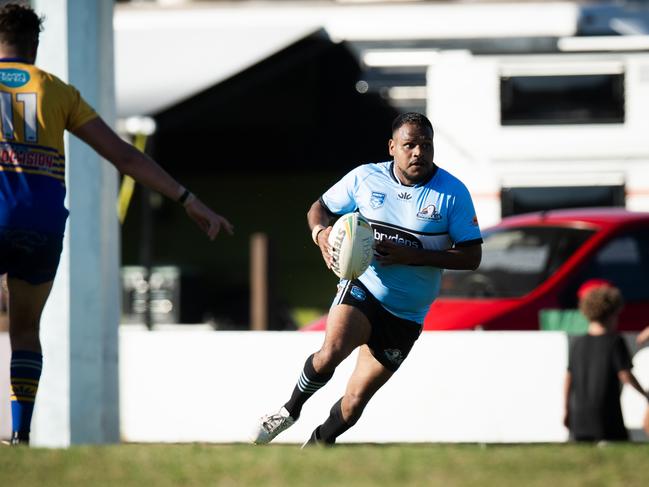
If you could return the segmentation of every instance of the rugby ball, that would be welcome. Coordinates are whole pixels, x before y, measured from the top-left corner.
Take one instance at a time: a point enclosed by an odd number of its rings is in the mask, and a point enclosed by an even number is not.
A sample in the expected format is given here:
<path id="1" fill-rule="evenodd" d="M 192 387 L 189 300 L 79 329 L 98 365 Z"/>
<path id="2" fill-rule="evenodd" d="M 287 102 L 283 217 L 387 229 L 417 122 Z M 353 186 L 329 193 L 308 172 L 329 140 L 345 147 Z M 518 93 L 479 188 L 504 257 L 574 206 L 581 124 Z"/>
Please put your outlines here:
<path id="1" fill-rule="evenodd" d="M 349 213 L 340 217 L 334 224 L 328 239 L 333 260 L 332 270 L 338 277 L 346 279 L 354 279 L 360 276 L 368 267 L 373 257 L 373 231 L 368 221 L 358 213 Z"/>

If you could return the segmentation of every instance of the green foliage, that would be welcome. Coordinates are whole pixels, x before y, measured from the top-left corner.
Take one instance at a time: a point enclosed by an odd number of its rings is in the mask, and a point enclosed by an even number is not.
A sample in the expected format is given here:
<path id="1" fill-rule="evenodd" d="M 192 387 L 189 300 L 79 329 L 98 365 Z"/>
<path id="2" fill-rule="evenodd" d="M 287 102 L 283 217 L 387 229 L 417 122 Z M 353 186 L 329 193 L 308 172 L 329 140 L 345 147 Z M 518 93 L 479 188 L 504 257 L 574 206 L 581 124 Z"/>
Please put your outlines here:
<path id="1" fill-rule="evenodd" d="M 128 445 L 75 447 L 65 450 L 5 448 L 0 456 L 0 485 L 64 487 L 87 486 L 229 486 L 364 486 L 540 486 L 619 486 L 630 487 L 646 485 L 646 472 L 643 466 L 649 456 L 649 444 L 628 443 L 603 446 L 567 444 L 535 445 L 465 445 L 460 444 L 370 445 L 340 445 L 333 448 L 300 450 L 296 445 L 273 445 L 265 448 L 245 445 Z"/>

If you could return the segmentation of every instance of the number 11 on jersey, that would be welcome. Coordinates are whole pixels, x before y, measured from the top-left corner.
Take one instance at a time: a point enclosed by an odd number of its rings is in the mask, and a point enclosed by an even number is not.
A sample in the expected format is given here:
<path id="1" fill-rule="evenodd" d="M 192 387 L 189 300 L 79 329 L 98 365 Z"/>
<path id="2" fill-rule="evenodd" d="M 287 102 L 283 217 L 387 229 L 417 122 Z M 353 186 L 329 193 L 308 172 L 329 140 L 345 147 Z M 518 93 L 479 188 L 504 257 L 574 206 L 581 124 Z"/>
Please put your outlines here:
<path id="1" fill-rule="evenodd" d="M 23 107 L 24 134 L 25 142 L 37 142 L 38 138 L 37 127 L 37 93 L 15 93 L 16 103 L 21 103 Z M 5 141 L 10 141 L 15 139 L 14 134 L 14 121 L 15 117 L 12 97 L 12 93 L 0 91 L 0 106 L 2 129 L 2 134 Z"/>

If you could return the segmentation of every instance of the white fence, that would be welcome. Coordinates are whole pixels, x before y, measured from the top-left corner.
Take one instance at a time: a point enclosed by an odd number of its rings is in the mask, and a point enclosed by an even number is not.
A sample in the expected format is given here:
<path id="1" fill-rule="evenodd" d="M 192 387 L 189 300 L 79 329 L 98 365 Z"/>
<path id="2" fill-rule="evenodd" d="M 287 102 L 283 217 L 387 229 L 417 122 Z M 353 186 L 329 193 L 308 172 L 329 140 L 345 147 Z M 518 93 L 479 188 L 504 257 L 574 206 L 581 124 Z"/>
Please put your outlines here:
<path id="1" fill-rule="evenodd" d="M 545 332 L 425 332 L 420 338 L 408 359 L 387 385 L 376 394 L 358 424 L 341 437 L 340 442 L 561 442 L 567 441 L 567 432 L 562 423 L 562 386 L 567 360 L 567 338 L 563 333 Z M 150 332 L 123 326 L 120 335 L 120 406 L 122 439 L 131 442 L 246 442 L 258 416 L 277 409 L 288 399 L 307 356 L 320 347 L 323 333 L 275 332 L 220 332 L 185 329 Z M 275 441 L 302 443 L 314 428 L 326 418 L 331 406 L 342 394 L 355 360 L 353 355 L 339 367 L 333 379 L 306 404 L 299 422 Z M 6 334 L 0 336 L 0 436 L 7 436 L 10 427 L 8 388 L 9 348 Z M 622 397 L 625 420 L 634 440 L 647 441 L 640 428 L 646 401 L 634 391 L 625 388 Z M 645 387 L 649 386 L 649 349 L 643 349 L 634 356 L 634 372 Z"/>

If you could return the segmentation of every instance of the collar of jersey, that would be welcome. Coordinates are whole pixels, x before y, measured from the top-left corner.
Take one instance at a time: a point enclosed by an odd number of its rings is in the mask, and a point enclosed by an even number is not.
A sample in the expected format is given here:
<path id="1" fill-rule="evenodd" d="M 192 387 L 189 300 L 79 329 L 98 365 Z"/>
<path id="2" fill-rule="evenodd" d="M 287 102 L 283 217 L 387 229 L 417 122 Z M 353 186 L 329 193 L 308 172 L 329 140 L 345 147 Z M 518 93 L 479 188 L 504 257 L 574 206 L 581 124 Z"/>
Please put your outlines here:
<path id="1" fill-rule="evenodd" d="M 401 186 L 410 187 L 414 188 L 423 186 L 427 184 L 435 175 L 439 167 L 433 164 L 433 169 L 430 175 L 424 180 L 413 185 L 405 185 L 399 180 L 395 174 L 394 169 L 394 161 L 392 161 L 390 165 L 390 174 L 394 181 Z"/>
<path id="2" fill-rule="evenodd" d="M 17 57 L 9 57 L 5 58 L 0 58 L 0 62 L 11 62 L 28 64 L 28 62 L 25 58 Z"/>

